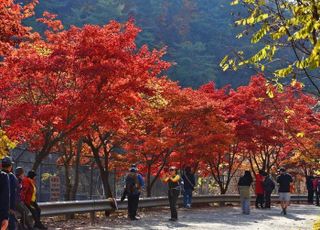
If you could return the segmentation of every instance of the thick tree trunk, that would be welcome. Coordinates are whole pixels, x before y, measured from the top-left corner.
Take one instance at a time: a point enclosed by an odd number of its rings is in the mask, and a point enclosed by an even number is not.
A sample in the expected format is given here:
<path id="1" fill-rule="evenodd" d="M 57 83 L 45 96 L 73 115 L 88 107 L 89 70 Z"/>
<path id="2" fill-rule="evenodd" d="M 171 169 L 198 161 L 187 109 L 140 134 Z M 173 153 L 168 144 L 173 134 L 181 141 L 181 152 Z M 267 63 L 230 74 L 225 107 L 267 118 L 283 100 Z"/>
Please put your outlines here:
<path id="1" fill-rule="evenodd" d="M 110 186 L 108 179 L 108 173 L 103 166 L 99 155 L 99 151 L 100 150 L 96 149 L 91 150 L 93 151 L 95 161 L 98 167 L 102 182 L 102 183 L 104 190 L 106 199 L 107 198 L 113 198 Z"/>

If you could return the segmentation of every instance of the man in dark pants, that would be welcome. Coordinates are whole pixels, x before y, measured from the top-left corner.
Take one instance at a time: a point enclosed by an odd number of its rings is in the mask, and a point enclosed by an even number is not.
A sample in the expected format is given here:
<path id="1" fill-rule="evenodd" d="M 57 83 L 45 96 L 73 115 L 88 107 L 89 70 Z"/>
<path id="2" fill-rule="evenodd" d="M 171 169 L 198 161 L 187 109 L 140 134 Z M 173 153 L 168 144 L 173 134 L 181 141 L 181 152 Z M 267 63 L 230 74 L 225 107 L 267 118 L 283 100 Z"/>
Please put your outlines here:
<path id="1" fill-rule="evenodd" d="M 263 184 L 265 195 L 265 208 L 266 208 L 270 209 L 271 207 L 271 195 L 275 187 L 275 183 L 271 178 L 269 174 L 266 174 L 266 176 L 264 180 Z"/>
<path id="2" fill-rule="evenodd" d="M 316 202 L 316 206 L 319 206 L 320 204 L 319 204 L 320 188 L 320 176 L 316 176 L 313 181 L 313 189 L 315 194 Z"/>
<path id="3" fill-rule="evenodd" d="M 14 174 L 12 172 L 12 165 L 13 163 L 10 157 L 6 157 L 2 159 L 2 171 L 8 174 L 9 180 L 10 200 L 9 219 L 9 230 L 15 230 L 17 221 L 15 214 L 16 209 L 16 205 L 17 189 L 18 181 Z"/>
<path id="4" fill-rule="evenodd" d="M 189 208 L 191 208 L 192 202 L 192 193 L 194 189 L 195 185 L 195 179 L 194 172 L 193 174 L 190 166 L 187 166 L 185 169 L 184 175 L 182 177 L 183 183 L 184 181 L 184 194 L 183 192 L 184 200 L 184 207 Z"/>
<path id="5" fill-rule="evenodd" d="M 10 203 L 10 187 L 9 179 L 8 175 L 4 172 L 0 171 L 0 229 L 6 229 L 8 226 Z"/>
<path id="6" fill-rule="evenodd" d="M 132 220 L 138 220 L 137 216 L 137 212 L 139 200 L 141 186 L 138 178 L 137 169 L 133 167 L 132 167 L 129 174 L 127 175 L 126 180 L 126 186 L 123 194 L 121 200 L 123 201 L 126 196 L 128 197 L 128 217 Z"/>
<path id="7" fill-rule="evenodd" d="M 315 179 L 312 172 L 311 172 L 309 176 L 306 177 L 306 186 L 308 193 L 308 202 L 309 204 L 313 204 L 314 196 L 313 181 Z"/>

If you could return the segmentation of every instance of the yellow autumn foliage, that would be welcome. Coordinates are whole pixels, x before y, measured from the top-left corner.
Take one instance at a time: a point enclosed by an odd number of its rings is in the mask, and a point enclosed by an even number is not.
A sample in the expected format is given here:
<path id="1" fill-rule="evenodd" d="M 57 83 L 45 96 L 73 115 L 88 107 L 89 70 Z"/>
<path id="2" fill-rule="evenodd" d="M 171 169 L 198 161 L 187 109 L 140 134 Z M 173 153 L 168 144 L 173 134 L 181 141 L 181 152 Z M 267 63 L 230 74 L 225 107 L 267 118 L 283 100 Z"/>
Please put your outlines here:
<path id="1" fill-rule="evenodd" d="M 8 156 L 9 152 L 9 150 L 15 148 L 16 146 L 16 142 L 9 139 L 8 137 L 3 130 L 0 130 L 0 159 L 5 158 L 3 157 Z"/>

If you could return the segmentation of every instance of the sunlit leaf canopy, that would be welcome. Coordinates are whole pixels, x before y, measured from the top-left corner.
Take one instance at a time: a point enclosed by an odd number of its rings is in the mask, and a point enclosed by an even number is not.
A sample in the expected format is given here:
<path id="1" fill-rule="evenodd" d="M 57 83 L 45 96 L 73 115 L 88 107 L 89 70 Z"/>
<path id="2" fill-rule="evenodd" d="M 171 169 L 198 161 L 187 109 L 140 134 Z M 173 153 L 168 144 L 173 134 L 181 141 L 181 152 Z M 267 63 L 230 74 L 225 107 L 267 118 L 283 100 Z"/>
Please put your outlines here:
<path id="1" fill-rule="evenodd" d="M 236 36 L 239 39 L 250 39 L 250 42 L 260 50 L 253 54 L 247 54 L 241 51 L 235 53 L 234 55 L 224 58 L 220 64 L 223 70 L 232 69 L 236 70 L 246 65 L 250 65 L 254 67 L 259 71 L 273 74 L 273 80 L 277 83 L 289 82 L 297 79 L 307 84 L 310 91 L 320 94 L 319 70 L 320 64 L 320 57 L 319 52 L 320 44 L 319 40 L 320 26 L 320 22 L 319 18 L 320 12 L 320 2 L 315 0 L 261 0 L 257 1 L 251 0 L 237 0 L 230 3 L 233 5 L 241 5 L 247 9 L 248 15 L 246 16 L 241 15 L 234 23 L 244 30 Z"/>

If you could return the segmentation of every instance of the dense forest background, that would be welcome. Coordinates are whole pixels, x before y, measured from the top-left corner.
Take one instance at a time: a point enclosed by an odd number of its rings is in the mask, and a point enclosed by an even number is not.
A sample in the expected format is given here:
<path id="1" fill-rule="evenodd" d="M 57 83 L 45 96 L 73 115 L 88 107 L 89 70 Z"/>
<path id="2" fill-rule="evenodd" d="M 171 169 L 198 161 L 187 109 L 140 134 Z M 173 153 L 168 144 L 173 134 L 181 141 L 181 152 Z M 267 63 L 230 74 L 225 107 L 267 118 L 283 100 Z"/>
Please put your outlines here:
<path id="1" fill-rule="evenodd" d="M 250 49 L 250 44 L 246 39 L 238 40 L 235 37 L 238 31 L 233 23 L 235 15 L 241 13 L 241 8 L 232 7 L 229 0 L 40 0 L 40 4 L 36 7 L 36 17 L 26 22 L 39 31 L 44 31 L 42 25 L 36 23 L 35 18 L 40 17 L 44 11 L 55 13 L 67 29 L 70 25 L 81 26 L 85 24 L 97 24 L 102 25 L 107 23 L 111 20 L 115 20 L 123 22 L 130 18 L 134 18 L 138 26 L 142 29 L 142 33 L 139 35 L 138 44 L 148 44 L 150 48 L 168 47 L 166 58 L 171 61 L 176 63 L 171 69 L 168 74 L 171 79 L 179 81 L 182 86 L 190 86 L 194 88 L 210 81 L 215 81 L 219 88 L 229 83 L 234 87 L 240 85 L 247 84 L 249 77 L 256 72 L 248 68 L 238 72 L 227 71 L 223 72 L 219 66 L 220 62 L 225 55 L 235 50 L 246 50 Z"/>

